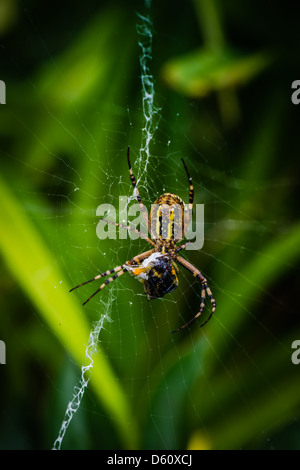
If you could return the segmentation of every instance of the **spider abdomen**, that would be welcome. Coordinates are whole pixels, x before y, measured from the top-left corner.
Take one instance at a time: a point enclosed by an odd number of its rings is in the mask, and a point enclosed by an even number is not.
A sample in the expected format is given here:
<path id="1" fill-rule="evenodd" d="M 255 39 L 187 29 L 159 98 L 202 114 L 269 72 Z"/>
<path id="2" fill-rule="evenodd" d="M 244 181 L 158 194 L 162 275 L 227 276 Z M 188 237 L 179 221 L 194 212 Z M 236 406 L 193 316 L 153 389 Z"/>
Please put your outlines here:
<path id="1" fill-rule="evenodd" d="M 157 199 L 151 207 L 150 218 L 152 237 L 155 239 L 159 239 L 169 241 L 171 240 L 175 242 L 183 238 L 184 230 L 184 203 L 180 197 L 171 193 L 165 193 Z"/>

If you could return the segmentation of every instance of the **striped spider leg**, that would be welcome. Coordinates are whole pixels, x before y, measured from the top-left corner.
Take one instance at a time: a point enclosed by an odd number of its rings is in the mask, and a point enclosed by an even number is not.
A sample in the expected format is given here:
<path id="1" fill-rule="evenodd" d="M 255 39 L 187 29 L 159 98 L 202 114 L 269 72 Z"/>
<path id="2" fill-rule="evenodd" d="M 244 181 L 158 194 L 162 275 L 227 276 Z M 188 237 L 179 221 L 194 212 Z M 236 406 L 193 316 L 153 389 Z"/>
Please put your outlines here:
<path id="1" fill-rule="evenodd" d="M 132 170 L 129 154 L 130 154 L 130 147 L 128 147 L 127 152 L 127 159 L 129 168 L 130 178 L 133 188 L 134 188 L 135 196 L 139 205 L 141 212 L 146 224 L 146 226 L 152 238 L 156 238 L 153 235 L 151 228 L 151 224 L 148 217 L 148 213 L 147 209 L 143 203 L 138 189 L 135 177 Z"/>
<path id="2" fill-rule="evenodd" d="M 135 269 L 133 267 L 139 266 L 143 260 L 149 257 L 154 251 L 153 249 L 136 256 L 130 260 L 125 262 L 125 264 L 116 267 L 110 270 L 108 270 L 98 275 L 93 278 L 78 285 L 72 288 L 70 291 L 71 292 L 74 290 L 87 284 L 100 279 L 107 276 L 113 275 L 105 280 L 95 292 L 82 304 L 83 306 L 88 303 L 91 299 L 107 285 L 117 279 L 127 271 L 131 269 L 133 275 L 140 276 L 140 270 L 135 273 Z"/>
<path id="3" fill-rule="evenodd" d="M 211 305 L 212 305 L 212 309 L 210 314 L 206 321 L 201 324 L 199 328 L 203 327 L 211 318 L 216 308 L 216 302 L 208 285 L 207 280 L 202 274 L 199 270 L 186 260 L 180 256 L 176 256 L 176 262 L 185 268 L 194 275 L 193 276 L 200 280 L 202 286 L 201 295 L 201 300 L 199 312 L 195 315 L 192 319 L 182 326 L 171 332 L 172 333 L 176 332 L 181 330 L 191 323 L 202 314 L 205 306 L 205 298 L 207 294 L 210 299 Z M 183 249 L 185 248 L 186 244 L 185 244 L 178 247 L 176 251 L 180 250 L 178 248 Z"/>

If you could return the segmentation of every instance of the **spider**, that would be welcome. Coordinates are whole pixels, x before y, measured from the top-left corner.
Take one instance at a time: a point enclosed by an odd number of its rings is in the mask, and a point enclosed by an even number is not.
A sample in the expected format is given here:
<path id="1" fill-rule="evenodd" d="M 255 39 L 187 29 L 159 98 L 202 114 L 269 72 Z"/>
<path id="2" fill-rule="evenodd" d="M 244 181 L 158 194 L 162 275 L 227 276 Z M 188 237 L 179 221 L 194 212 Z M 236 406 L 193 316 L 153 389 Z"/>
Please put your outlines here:
<path id="1" fill-rule="evenodd" d="M 129 156 L 130 150 L 128 146 L 127 157 L 131 182 L 143 217 L 149 232 L 153 239 L 131 226 L 127 226 L 103 219 L 103 221 L 136 232 L 152 246 L 150 250 L 136 256 L 121 265 L 97 275 L 93 278 L 72 288 L 70 292 L 84 285 L 102 278 L 108 277 L 100 286 L 83 304 L 84 305 L 88 302 L 107 285 L 117 279 L 126 272 L 128 272 L 142 282 L 148 299 L 160 298 L 176 289 L 179 283 L 177 275 L 179 271 L 177 263 L 193 274 L 201 283 L 201 300 L 199 312 L 189 321 L 172 332 L 180 331 L 201 315 L 204 309 L 206 293 L 210 299 L 212 307 L 209 317 L 199 327 L 203 327 L 211 318 L 216 308 L 216 303 L 206 279 L 201 272 L 177 253 L 186 248 L 188 242 L 176 246 L 185 236 L 184 204 L 181 198 L 174 194 L 166 193 L 159 197 L 153 205 L 148 219 L 147 210 L 141 199 L 131 165 Z M 191 177 L 183 159 L 181 159 L 189 182 L 189 216 L 193 209 L 194 191 Z M 167 227 L 162 226 L 162 215 L 165 209 L 169 209 Z M 182 225 L 183 237 L 178 240 L 175 236 L 177 226 Z M 181 212 L 177 218 L 172 211 L 171 206 L 179 208 Z M 187 222 L 191 221 L 187 217 Z"/>

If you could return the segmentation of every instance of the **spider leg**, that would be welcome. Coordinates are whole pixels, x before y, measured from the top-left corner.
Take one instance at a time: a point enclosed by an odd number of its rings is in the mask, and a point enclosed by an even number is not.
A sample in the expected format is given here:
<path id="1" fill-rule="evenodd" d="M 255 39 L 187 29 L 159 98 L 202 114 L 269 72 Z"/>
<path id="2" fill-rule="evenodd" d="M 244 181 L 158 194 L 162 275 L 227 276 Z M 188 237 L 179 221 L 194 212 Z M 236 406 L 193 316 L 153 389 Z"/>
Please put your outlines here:
<path id="1" fill-rule="evenodd" d="M 82 286 L 99 279 L 106 276 L 114 274 L 114 275 L 106 279 L 100 287 L 81 305 L 85 305 L 88 302 L 100 291 L 108 284 L 112 282 L 122 275 L 127 271 L 126 266 L 138 265 L 155 251 L 152 249 L 148 251 L 136 256 L 130 260 L 125 263 L 124 265 L 118 266 L 110 270 L 108 270 L 98 275 L 93 278 L 78 285 L 72 288 L 70 292 Z M 133 273 L 134 275 L 134 270 Z"/>
<path id="2" fill-rule="evenodd" d="M 183 164 L 188 178 L 189 184 L 189 208 L 192 212 L 193 206 L 194 194 L 194 190 L 192 182 L 192 179 L 190 175 L 184 160 L 183 158 L 181 159 Z"/>
<path id="3" fill-rule="evenodd" d="M 126 265 L 127 266 L 131 267 L 136 265 L 140 265 L 143 260 L 147 258 L 156 251 L 153 249 L 152 249 L 148 251 L 136 256 L 130 260 L 125 263 L 122 267 L 124 269 L 126 269 Z M 134 273 L 131 269 L 131 271 L 134 275 Z"/>
<path id="4" fill-rule="evenodd" d="M 83 306 L 87 303 L 99 292 L 108 284 L 112 282 L 126 272 L 121 268 L 114 276 L 107 278 L 103 283 L 88 299 L 82 304 Z M 114 270 L 113 271 L 114 273 Z"/>
<path id="5" fill-rule="evenodd" d="M 200 325 L 200 328 L 204 326 L 211 318 L 216 308 L 216 302 L 208 285 L 206 279 L 199 270 L 195 268 L 192 264 L 180 256 L 179 255 L 176 259 L 177 262 L 193 274 L 196 278 L 200 279 L 202 287 L 201 294 L 201 298 L 200 309 L 198 313 L 188 322 L 184 325 L 171 332 L 172 333 L 179 331 L 184 328 L 201 315 L 204 309 L 205 305 L 205 298 L 207 293 L 210 300 L 212 307 L 211 312 L 209 316 L 205 322 Z"/>
<path id="6" fill-rule="evenodd" d="M 183 164 L 188 178 L 189 184 L 189 203 L 188 214 L 185 219 L 186 224 L 186 227 L 184 231 L 186 232 L 187 229 L 192 218 L 193 212 L 194 191 L 192 180 L 187 167 L 183 158 L 181 159 Z"/>
<path id="7" fill-rule="evenodd" d="M 150 220 L 148 218 L 148 213 L 147 209 L 144 205 L 140 196 L 137 186 L 135 177 L 133 173 L 131 165 L 129 156 L 130 152 L 130 147 L 128 147 L 127 152 L 127 158 L 129 169 L 131 182 L 135 191 L 135 195 L 141 210 L 142 215 L 144 219 L 149 232 L 152 236 Z"/>
<path id="8" fill-rule="evenodd" d="M 117 272 L 121 270 L 123 266 L 119 266 L 112 269 L 113 270 L 108 270 L 98 275 L 93 278 L 78 285 L 72 288 L 69 292 L 71 292 L 76 289 L 82 286 L 94 281 L 106 276 Z"/>
<path id="9" fill-rule="evenodd" d="M 155 243 L 148 237 L 142 232 L 128 225 L 127 226 L 123 224 L 118 223 L 102 218 L 99 219 L 102 220 L 102 221 L 118 227 L 133 231 L 138 234 L 140 235 L 140 237 L 147 241 L 150 244 L 154 246 L 155 246 Z"/>
<path id="10" fill-rule="evenodd" d="M 178 247 L 175 248 L 175 253 L 177 253 L 182 250 L 185 249 L 188 244 L 192 242 L 186 241 L 188 242 L 183 243 L 183 244 L 178 246 Z"/>

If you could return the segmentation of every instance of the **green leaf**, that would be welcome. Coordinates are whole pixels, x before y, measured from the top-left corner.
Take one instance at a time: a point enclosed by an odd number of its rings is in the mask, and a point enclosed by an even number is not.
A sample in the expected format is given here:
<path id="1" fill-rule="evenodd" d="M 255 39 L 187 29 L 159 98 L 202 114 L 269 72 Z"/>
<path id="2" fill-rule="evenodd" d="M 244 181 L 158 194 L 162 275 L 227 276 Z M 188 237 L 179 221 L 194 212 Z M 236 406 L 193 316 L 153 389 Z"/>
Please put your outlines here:
<path id="1" fill-rule="evenodd" d="M 9 269 L 37 311 L 49 326 L 62 344 L 77 362 L 80 367 L 85 362 L 85 350 L 89 335 L 90 326 L 85 319 L 79 306 L 74 298 L 69 293 L 69 287 L 58 267 L 52 254 L 27 216 L 19 202 L 13 196 L 4 181 L 0 179 L 1 216 L 0 221 L 0 249 Z M 108 411 L 114 418 L 116 426 L 126 447 L 134 448 L 136 444 L 136 437 L 134 420 L 125 395 L 105 355 L 99 350 L 95 356 L 94 365 L 91 381 L 99 398 Z"/>
<path id="2" fill-rule="evenodd" d="M 237 53 L 230 49 L 211 49 L 207 48 L 197 50 L 180 57 L 172 59 L 165 64 L 162 71 L 163 78 L 172 87 L 181 93 L 191 97 L 202 97 L 207 95 L 213 91 L 218 91 L 243 85 L 252 79 L 270 64 L 270 56 L 265 53 L 257 53 L 246 56 Z"/>

